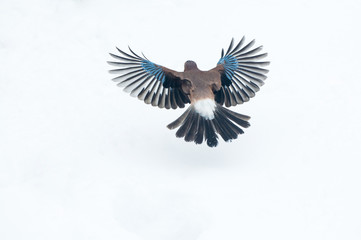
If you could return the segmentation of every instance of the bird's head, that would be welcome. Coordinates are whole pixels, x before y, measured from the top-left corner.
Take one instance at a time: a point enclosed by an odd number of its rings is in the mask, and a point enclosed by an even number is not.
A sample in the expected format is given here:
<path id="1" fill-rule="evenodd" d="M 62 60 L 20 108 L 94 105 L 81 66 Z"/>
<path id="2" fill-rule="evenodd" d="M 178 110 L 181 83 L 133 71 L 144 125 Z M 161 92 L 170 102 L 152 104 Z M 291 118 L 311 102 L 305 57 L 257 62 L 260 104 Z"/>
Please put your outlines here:
<path id="1" fill-rule="evenodd" d="M 184 71 L 186 71 L 198 69 L 197 64 L 193 61 L 189 60 L 185 62 L 184 67 Z"/>

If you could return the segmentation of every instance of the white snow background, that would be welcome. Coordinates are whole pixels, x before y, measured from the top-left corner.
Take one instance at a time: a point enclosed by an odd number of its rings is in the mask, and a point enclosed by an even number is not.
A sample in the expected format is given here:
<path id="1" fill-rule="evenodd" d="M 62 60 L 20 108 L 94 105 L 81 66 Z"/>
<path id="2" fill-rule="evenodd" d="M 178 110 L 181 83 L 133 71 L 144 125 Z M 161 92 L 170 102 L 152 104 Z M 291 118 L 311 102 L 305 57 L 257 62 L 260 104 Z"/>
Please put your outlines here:
<path id="1" fill-rule="evenodd" d="M 361 239 L 361 129 L 360 0 L 330 1 L 189 1 L 145 0 L 141 1 L 49 0 L 0 0 L 0 240 L 27 239 L 46 240 L 51 239 L 154 240 L 287 239 Z M 256 39 L 256 45 L 263 45 L 271 61 L 269 77 L 259 93 L 249 102 L 231 109 L 252 116 L 251 125 L 240 138 L 230 143 L 220 142 L 219 146 L 213 149 L 178 139 L 165 127 L 185 110 L 165 110 L 149 106 L 125 93 L 110 80 L 113 76 L 108 73 L 109 52 L 116 53 L 115 45 L 124 50 L 129 45 L 137 52 L 143 52 L 153 62 L 181 71 L 186 60 L 196 60 L 200 69 L 206 70 L 216 66 L 222 48 L 227 48 L 232 37 L 239 41 L 244 34 L 248 40 Z"/>

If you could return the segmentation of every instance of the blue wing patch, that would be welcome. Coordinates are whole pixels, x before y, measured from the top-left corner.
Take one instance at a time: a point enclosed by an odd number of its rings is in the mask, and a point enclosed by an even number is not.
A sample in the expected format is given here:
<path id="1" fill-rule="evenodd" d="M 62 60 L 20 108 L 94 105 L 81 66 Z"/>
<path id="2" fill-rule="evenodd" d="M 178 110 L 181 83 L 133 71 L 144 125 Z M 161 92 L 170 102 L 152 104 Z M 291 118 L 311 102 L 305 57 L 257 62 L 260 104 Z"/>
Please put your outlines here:
<path id="1" fill-rule="evenodd" d="M 165 76 L 163 71 L 162 68 L 159 67 L 155 65 L 155 64 L 148 60 L 143 59 L 141 63 L 141 65 L 144 69 L 146 71 L 150 74 L 154 76 L 163 83 L 164 83 L 165 79 Z"/>

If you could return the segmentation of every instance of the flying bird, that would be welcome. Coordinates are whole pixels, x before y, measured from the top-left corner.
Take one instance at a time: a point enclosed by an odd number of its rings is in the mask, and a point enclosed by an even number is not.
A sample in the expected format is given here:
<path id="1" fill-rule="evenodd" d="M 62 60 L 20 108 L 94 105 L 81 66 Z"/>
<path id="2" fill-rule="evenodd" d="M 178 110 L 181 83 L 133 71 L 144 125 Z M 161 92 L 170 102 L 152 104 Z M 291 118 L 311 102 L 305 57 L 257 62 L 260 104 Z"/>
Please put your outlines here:
<path id="1" fill-rule="evenodd" d="M 177 119 L 168 125 L 169 129 L 179 128 L 176 133 L 176 137 L 183 138 L 188 142 L 194 141 L 197 145 L 205 141 L 209 147 L 217 147 L 219 135 L 226 142 L 236 138 L 245 131 L 241 130 L 250 126 L 248 121 L 250 117 L 227 109 L 250 100 L 264 83 L 268 70 L 262 67 L 269 65 L 270 61 L 259 61 L 267 56 L 267 53 L 260 53 L 262 46 L 254 47 L 255 39 L 246 44 L 244 36 L 235 47 L 233 38 L 226 52 L 222 48 L 221 57 L 215 67 L 207 71 L 199 70 L 195 62 L 189 60 L 184 63 L 184 72 L 178 72 L 152 62 L 143 55 L 139 56 L 129 47 L 129 54 L 117 48 L 119 55 L 109 53 L 116 60 L 107 62 L 118 68 L 108 71 L 118 75 L 111 80 L 118 82 L 118 86 L 124 88 L 124 91 L 148 104 L 162 108 L 169 109 L 184 108 L 186 104 L 190 104 L 187 110 Z"/>

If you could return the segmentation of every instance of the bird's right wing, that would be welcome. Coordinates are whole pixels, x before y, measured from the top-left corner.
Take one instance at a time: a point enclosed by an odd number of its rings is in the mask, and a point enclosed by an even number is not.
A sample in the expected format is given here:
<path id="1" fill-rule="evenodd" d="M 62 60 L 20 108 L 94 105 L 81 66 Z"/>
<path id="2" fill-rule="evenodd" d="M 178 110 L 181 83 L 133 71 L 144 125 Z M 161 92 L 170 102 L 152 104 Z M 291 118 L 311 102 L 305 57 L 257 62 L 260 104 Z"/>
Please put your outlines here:
<path id="1" fill-rule="evenodd" d="M 118 61 L 108 61 L 109 64 L 119 68 L 111 70 L 108 72 L 120 75 L 112 79 L 112 80 L 120 83 L 116 84 L 120 87 L 124 87 L 124 92 L 130 92 L 130 95 L 138 98 L 148 104 L 162 108 L 170 109 L 171 108 L 175 109 L 178 107 L 183 108 L 186 103 L 190 103 L 189 96 L 182 90 L 182 84 L 185 85 L 186 83 L 182 78 L 182 74 L 149 61 L 144 55 L 144 58 L 139 56 L 130 49 L 130 54 L 124 52 L 117 48 L 117 49 L 121 55 L 109 54 Z"/>
<path id="2" fill-rule="evenodd" d="M 252 49 L 252 47 L 255 41 L 253 40 L 244 46 L 244 36 L 239 43 L 233 48 L 233 38 L 225 55 L 223 48 L 221 57 L 217 64 L 217 68 L 212 69 L 218 71 L 221 75 L 221 89 L 215 93 L 215 99 L 218 103 L 227 107 L 234 106 L 249 101 L 250 98 L 254 97 L 256 92 L 260 90 L 260 88 L 264 83 L 268 70 L 262 67 L 269 65 L 269 61 L 258 61 L 267 56 L 267 53 L 258 54 L 258 52 L 262 50 L 262 46 Z"/>

